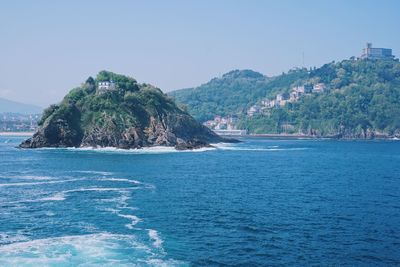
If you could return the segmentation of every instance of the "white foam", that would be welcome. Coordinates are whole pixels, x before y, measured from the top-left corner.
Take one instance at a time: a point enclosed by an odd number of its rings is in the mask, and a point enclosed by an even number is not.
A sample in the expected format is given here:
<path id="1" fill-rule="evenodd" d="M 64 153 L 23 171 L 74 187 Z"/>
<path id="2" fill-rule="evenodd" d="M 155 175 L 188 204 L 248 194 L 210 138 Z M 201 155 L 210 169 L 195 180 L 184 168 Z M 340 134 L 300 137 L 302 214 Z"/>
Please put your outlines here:
<path id="1" fill-rule="evenodd" d="M 215 148 L 213 147 L 203 147 L 198 149 L 188 150 L 177 150 L 173 147 L 163 146 L 154 146 L 150 147 L 145 147 L 138 149 L 123 149 L 112 147 L 90 147 L 68 148 L 45 148 L 48 149 L 64 149 L 78 151 L 86 151 L 104 153 L 120 153 L 141 154 L 154 154 L 175 153 L 179 153 L 198 152 L 202 152 L 211 150 L 215 150 Z"/>
<path id="2" fill-rule="evenodd" d="M 236 146 L 238 144 L 232 143 L 212 143 L 211 145 L 216 148 L 219 149 L 223 149 L 223 148 Z"/>
<path id="3" fill-rule="evenodd" d="M 127 202 L 131 197 L 126 194 L 125 195 L 126 191 L 125 192 L 121 192 L 120 196 L 111 198 L 103 199 L 99 200 L 102 202 L 111 203 L 117 203 L 117 207 L 121 209 L 124 209 L 128 207 L 128 202 Z"/>
<path id="4" fill-rule="evenodd" d="M 116 214 L 120 217 L 125 218 L 131 220 L 131 223 L 129 224 L 124 225 L 129 229 L 133 229 L 135 225 L 139 223 L 141 220 L 141 219 L 134 215 L 128 215 L 122 214 L 118 212 Z"/>
<path id="5" fill-rule="evenodd" d="M 114 174 L 112 172 L 98 171 L 75 171 L 73 172 L 80 173 L 93 174 L 107 176 Z"/>
<path id="6" fill-rule="evenodd" d="M 216 144 L 211 144 L 218 150 L 222 150 L 243 151 L 267 151 L 265 152 L 271 151 L 269 152 L 278 151 L 295 151 L 306 150 L 310 148 L 302 147 L 288 147 L 288 148 L 277 146 L 279 145 L 272 145 L 265 147 L 246 145 L 246 143 L 218 143 Z"/>
<path id="7" fill-rule="evenodd" d="M 265 152 L 272 151 L 294 151 L 307 150 L 308 148 L 301 147 L 289 148 L 280 148 L 277 146 L 270 146 L 266 148 L 261 147 L 241 146 L 235 146 L 228 144 L 230 145 L 221 145 L 217 146 L 217 149 L 220 150 L 240 151 L 267 151 Z"/>
<path id="8" fill-rule="evenodd" d="M 136 180 L 132 180 L 124 178 L 105 178 L 103 179 L 97 179 L 100 181 L 110 181 L 121 182 L 125 182 L 135 184 L 140 184 L 142 183 Z"/>
<path id="9" fill-rule="evenodd" d="M 129 229 L 134 229 L 134 226 L 143 220 L 140 219 L 140 218 L 134 215 L 124 214 L 122 214 L 120 209 L 107 208 L 103 210 L 109 212 L 118 216 L 126 219 L 131 220 L 131 223 L 124 225 Z"/>
<path id="10" fill-rule="evenodd" d="M 118 214 L 120 211 L 121 210 L 110 208 L 106 208 L 103 210 L 114 214 Z"/>
<path id="11" fill-rule="evenodd" d="M 156 230 L 152 229 L 148 229 L 148 232 L 149 238 L 153 240 L 153 246 L 159 248 L 161 248 L 163 241 L 159 236 L 158 232 Z"/>
<path id="12" fill-rule="evenodd" d="M 55 181 L 37 182 L 28 182 L 10 183 L 6 183 L 0 184 L 0 187 L 4 187 L 21 186 L 39 185 L 47 184 L 51 184 L 64 183 L 78 181 L 83 179 L 69 179 L 67 180 L 59 180 Z"/>
<path id="13" fill-rule="evenodd" d="M 66 199 L 64 198 L 66 198 L 64 193 L 62 192 L 58 192 L 60 193 L 57 193 L 52 196 L 42 198 L 37 200 L 38 201 L 62 201 Z"/>
<path id="14" fill-rule="evenodd" d="M 89 187 L 87 188 L 82 188 L 74 189 L 63 191 L 63 193 L 71 193 L 78 192 L 95 191 L 101 192 L 106 191 L 121 191 L 132 190 L 137 189 L 133 187 L 129 188 L 113 188 L 95 187 Z"/>
<path id="15" fill-rule="evenodd" d="M 140 182 L 140 181 L 123 178 L 102 178 L 97 180 L 102 181 L 107 181 L 120 182 L 124 182 L 133 184 L 138 185 L 143 185 L 146 190 L 147 189 L 155 189 L 155 186 L 152 184 Z M 142 187 L 135 187 L 131 189 L 139 189 L 144 188 Z"/>
<path id="16" fill-rule="evenodd" d="M 21 234 L 16 234 L 0 233 L 0 243 L 12 243 L 25 241 L 29 240 L 29 238 Z"/>
<path id="17" fill-rule="evenodd" d="M 9 178 L 12 178 L 28 180 L 36 180 L 40 181 L 47 180 L 53 180 L 57 178 L 49 176 L 44 176 L 28 175 L 24 175 L 20 176 L 13 176 Z"/>
<path id="18" fill-rule="evenodd" d="M 128 190 L 138 189 L 136 188 L 106 188 L 94 187 L 91 187 L 87 188 L 80 188 L 68 190 L 63 190 L 65 191 L 58 192 L 50 196 L 48 196 L 36 199 L 23 199 L 19 201 L 7 202 L 5 203 L 8 204 L 15 204 L 31 202 L 36 202 L 57 201 L 61 201 L 65 200 L 68 196 L 69 193 L 84 192 L 97 192 L 116 191 L 121 193 L 125 192 Z M 127 206 L 126 201 L 129 198 L 127 197 L 123 199 L 121 203 L 121 198 L 118 198 L 118 202 Z M 101 201 L 107 202 L 111 202 L 116 201 L 116 198 L 110 200 L 106 199 Z M 37 184 L 39 183 L 34 183 Z"/>
<path id="19" fill-rule="evenodd" d="M 136 264 L 140 266 L 157 262 L 161 265 L 170 266 L 174 266 L 183 264 L 172 260 L 164 260 L 162 255 L 157 255 L 150 247 L 138 242 L 136 237 L 131 235 L 120 235 L 105 233 L 99 233 L 86 235 L 58 237 L 21 242 L 0 246 L 0 266 L 131 266 Z"/>

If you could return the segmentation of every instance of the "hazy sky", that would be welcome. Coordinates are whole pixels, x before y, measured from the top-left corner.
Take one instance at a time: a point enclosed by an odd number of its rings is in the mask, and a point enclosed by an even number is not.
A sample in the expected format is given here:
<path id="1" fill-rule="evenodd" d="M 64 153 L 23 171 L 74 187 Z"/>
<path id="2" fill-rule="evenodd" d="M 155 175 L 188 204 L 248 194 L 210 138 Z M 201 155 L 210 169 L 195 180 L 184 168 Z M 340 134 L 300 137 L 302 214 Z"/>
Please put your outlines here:
<path id="1" fill-rule="evenodd" d="M 59 101 L 68 91 L 99 71 L 104 69 L 132 76 L 140 82 L 152 83 L 165 91 L 199 85 L 230 70 L 249 68 L 267 75 L 275 75 L 301 65 L 303 52 L 305 66 L 319 66 L 333 60 L 339 60 L 359 55 L 367 40 L 376 46 L 392 48 L 395 55 L 400 55 L 400 1 L 368 1 L 334 0 L 296 1 L 217 0 L 179 1 L 70 1 L 14 1 L 0 2 L 0 97 L 45 106 Z"/>

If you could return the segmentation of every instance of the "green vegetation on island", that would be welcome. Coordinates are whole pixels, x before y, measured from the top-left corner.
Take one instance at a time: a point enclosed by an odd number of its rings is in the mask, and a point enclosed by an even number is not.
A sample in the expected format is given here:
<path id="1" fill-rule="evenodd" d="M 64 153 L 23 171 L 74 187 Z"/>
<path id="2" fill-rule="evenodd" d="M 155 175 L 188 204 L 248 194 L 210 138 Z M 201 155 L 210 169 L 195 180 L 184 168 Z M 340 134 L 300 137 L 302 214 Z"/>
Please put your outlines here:
<path id="1" fill-rule="evenodd" d="M 211 142 L 226 141 L 199 123 L 186 112 L 179 108 L 172 99 L 163 94 L 161 90 L 148 84 L 139 84 L 132 78 L 105 71 L 101 71 L 94 80 L 91 76 L 80 86 L 70 91 L 64 98 L 60 104 L 52 105 L 45 110 L 39 124 L 39 130 L 32 138 L 22 143 L 21 147 L 33 148 L 38 147 L 68 147 L 91 146 L 127 148 L 137 148 L 157 145 L 174 146 L 178 149 L 188 149 L 206 146 Z"/>

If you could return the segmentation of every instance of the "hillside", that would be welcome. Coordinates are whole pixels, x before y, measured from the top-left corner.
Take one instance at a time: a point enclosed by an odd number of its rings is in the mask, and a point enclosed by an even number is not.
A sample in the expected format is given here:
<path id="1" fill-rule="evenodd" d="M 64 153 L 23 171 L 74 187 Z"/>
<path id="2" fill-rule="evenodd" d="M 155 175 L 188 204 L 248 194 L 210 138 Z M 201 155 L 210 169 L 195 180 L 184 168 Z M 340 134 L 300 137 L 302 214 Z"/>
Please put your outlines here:
<path id="1" fill-rule="evenodd" d="M 226 141 L 199 123 L 187 113 L 176 106 L 174 102 L 155 87 L 147 84 L 139 84 L 132 78 L 105 71 L 101 71 L 94 80 L 91 76 L 81 86 L 70 91 L 59 104 L 51 106 L 45 110 L 39 124 L 39 129 L 32 138 L 22 143 L 21 147 L 27 148 L 48 147 L 78 147 L 82 146 L 101 147 L 136 148 L 159 145 L 166 146 L 174 146 L 178 149 L 189 149 L 208 146 L 210 142 Z"/>
<path id="2" fill-rule="evenodd" d="M 40 114 L 43 110 L 42 108 L 34 105 L 26 104 L 1 98 L 0 99 L 0 113 L 6 113 L 27 114 Z"/>
<path id="3" fill-rule="evenodd" d="M 198 87 L 179 90 L 167 93 L 179 103 L 184 104 L 190 114 L 200 121 L 205 121 L 211 119 L 216 115 L 221 115 L 221 116 L 242 114 L 255 102 L 270 92 L 274 92 L 281 89 L 306 76 L 307 72 L 302 70 L 292 71 L 277 77 L 269 78 L 257 72 L 250 70 L 235 70 L 225 74 L 219 78 L 215 78 L 208 82 Z"/>
<path id="4" fill-rule="evenodd" d="M 185 92 L 177 91 L 172 94 L 178 101 L 188 106 L 188 111 L 201 120 L 210 118 L 213 111 L 215 115 L 235 114 L 241 111 L 238 128 L 247 129 L 252 133 L 300 133 L 321 136 L 333 136 L 345 138 L 367 138 L 377 136 L 396 136 L 400 134 L 400 63 L 396 60 L 358 60 L 352 59 L 339 62 L 333 62 L 311 70 L 297 70 L 264 80 L 262 85 L 251 79 L 246 79 L 246 83 L 240 83 L 244 86 L 236 89 L 236 98 L 223 97 L 231 92 L 224 82 L 220 88 L 214 79 L 207 84 Z M 245 108 L 256 104 L 260 105 L 261 100 L 275 97 L 279 93 L 290 93 L 293 87 L 299 85 L 314 85 L 319 83 L 323 84 L 327 88 L 323 92 L 306 94 L 297 100 L 280 107 L 269 108 L 251 117 L 246 115 Z M 208 106 L 219 106 L 210 112 L 202 111 Z M 236 79 L 231 78 L 229 84 L 236 84 Z M 253 92 L 256 87 L 257 93 Z M 210 85 L 215 85 L 211 89 Z"/>

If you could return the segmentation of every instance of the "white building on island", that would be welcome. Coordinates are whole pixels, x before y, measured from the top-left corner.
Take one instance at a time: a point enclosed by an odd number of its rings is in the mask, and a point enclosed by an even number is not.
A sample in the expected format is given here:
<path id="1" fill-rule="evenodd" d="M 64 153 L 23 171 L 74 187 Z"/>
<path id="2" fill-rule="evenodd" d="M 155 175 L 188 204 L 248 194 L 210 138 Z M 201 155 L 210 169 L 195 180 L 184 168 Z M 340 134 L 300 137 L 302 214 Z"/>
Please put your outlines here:
<path id="1" fill-rule="evenodd" d="M 108 91 L 112 91 L 116 90 L 116 86 L 114 82 L 112 80 L 110 81 L 103 81 L 98 83 L 98 93 L 103 93 Z"/>

